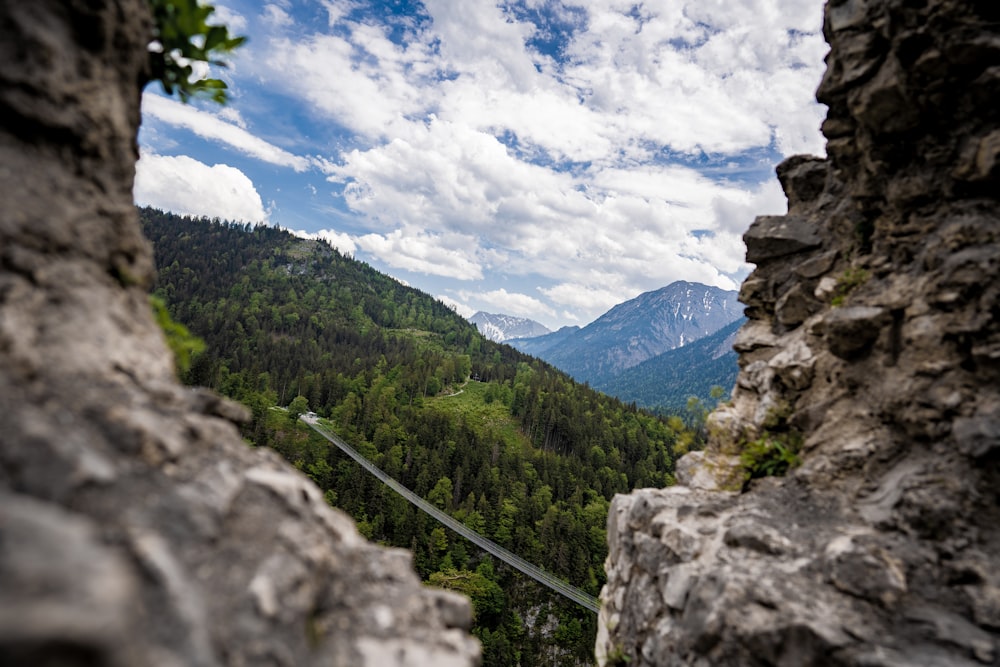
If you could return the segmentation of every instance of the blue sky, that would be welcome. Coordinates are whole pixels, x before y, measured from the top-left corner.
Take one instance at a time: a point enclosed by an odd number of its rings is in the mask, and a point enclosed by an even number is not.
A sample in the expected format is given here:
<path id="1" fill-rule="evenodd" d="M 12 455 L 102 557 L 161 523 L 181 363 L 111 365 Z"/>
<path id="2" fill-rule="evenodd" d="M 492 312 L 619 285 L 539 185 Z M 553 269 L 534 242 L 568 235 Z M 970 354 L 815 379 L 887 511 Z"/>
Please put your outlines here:
<path id="1" fill-rule="evenodd" d="M 741 236 L 756 214 L 784 213 L 785 201 L 772 171 L 777 161 L 797 153 L 824 153 L 819 127 L 826 110 L 812 98 L 823 71 L 822 0 L 661 0 L 649 3 L 611 0 L 280 0 L 270 3 L 227 0 L 216 4 L 218 20 L 249 39 L 228 68 L 211 73 L 228 81 L 232 100 L 225 109 L 205 102 L 184 106 L 151 85 L 144 95 L 135 201 L 186 214 L 263 222 L 329 241 L 343 251 L 440 298 L 468 316 L 477 309 L 529 317 L 551 328 L 589 322 L 616 304 L 681 279 L 734 289 L 748 271 Z"/>

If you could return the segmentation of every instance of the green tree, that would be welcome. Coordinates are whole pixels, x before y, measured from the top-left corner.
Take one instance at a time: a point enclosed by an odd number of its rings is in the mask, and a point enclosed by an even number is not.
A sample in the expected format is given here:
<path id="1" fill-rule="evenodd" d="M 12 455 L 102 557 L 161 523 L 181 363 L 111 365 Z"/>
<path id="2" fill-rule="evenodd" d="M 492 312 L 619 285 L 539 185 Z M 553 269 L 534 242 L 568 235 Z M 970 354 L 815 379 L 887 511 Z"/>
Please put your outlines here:
<path id="1" fill-rule="evenodd" d="M 294 422 L 302 415 L 310 411 L 308 401 L 304 396 L 298 394 L 291 402 L 288 407 L 288 419 Z"/>
<path id="2" fill-rule="evenodd" d="M 450 478 L 445 476 L 440 478 L 435 485 L 432 490 L 428 493 L 427 500 L 436 506 L 441 509 L 451 509 L 453 502 L 453 484 Z"/>

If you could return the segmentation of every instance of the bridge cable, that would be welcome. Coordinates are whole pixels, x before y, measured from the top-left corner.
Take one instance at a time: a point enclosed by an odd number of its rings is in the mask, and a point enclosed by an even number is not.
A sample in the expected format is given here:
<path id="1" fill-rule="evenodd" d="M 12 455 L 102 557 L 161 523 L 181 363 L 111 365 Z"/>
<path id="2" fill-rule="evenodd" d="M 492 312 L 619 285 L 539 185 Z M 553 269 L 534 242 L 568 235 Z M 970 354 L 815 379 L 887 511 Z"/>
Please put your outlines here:
<path id="1" fill-rule="evenodd" d="M 302 414 L 300 419 L 361 465 L 367 471 L 419 509 L 455 532 L 524 574 L 563 596 L 595 613 L 599 611 L 599 599 L 569 584 L 486 538 L 432 505 L 385 473 L 343 440 L 318 422 L 318 418 Z"/>

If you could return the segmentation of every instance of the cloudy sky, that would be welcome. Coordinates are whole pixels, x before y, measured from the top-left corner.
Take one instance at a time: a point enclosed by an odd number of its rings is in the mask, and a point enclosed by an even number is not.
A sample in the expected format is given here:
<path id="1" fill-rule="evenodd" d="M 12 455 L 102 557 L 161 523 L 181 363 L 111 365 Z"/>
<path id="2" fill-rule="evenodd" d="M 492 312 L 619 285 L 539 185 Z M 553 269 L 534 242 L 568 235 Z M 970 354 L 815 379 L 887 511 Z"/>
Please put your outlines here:
<path id="1" fill-rule="evenodd" d="M 819 127 L 826 110 L 813 100 L 827 47 L 821 36 L 823 0 L 423 0 L 277 0 L 216 2 L 218 20 L 249 39 L 228 68 L 215 73 L 230 84 L 231 102 L 225 109 L 203 102 L 186 106 L 165 97 L 156 84 L 145 91 L 135 201 L 186 214 L 263 222 L 328 240 L 342 251 L 452 304 L 465 315 L 480 310 L 530 317 L 552 328 L 586 324 L 616 304 L 681 279 L 735 289 L 747 270 L 741 236 L 756 214 L 785 212 L 784 200 L 772 169 L 789 154 L 824 152 Z"/>

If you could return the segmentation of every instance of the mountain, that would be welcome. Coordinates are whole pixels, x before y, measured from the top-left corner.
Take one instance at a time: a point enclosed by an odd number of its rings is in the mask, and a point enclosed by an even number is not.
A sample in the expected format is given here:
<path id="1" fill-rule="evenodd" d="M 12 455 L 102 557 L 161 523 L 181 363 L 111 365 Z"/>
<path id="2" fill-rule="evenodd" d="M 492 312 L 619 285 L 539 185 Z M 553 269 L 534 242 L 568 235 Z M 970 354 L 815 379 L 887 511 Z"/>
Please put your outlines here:
<path id="1" fill-rule="evenodd" d="M 531 339 L 508 341 L 517 349 L 537 355 L 582 382 L 590 382 L 616 375 L 666 351 L 676 349 L 713 333 L 743 316 L 743 307 L 737 300 L 737 293 L 697 283 L 679 281 L 658 290 L 648 292 L 616 306 L 590 324 L 565 336 L 562 340 L 538 346 Z"/>
<path id="2" fill-rule="evenodd" d="M 543 358 L 543 354 L 547 351 L 558 347 L 580 330 L 580 326 L 565 326 L 554 332 L 531 338 L 521 338 L 505 341 L 510 345 L 523 352 L 539 358 Z"/>
<path id="3" fill-rule="evenodd" d="M 531 319 L 512 316 L 504 314 L 495 314 L 479 311 L 468 319 L 476 326 L 482 335 L 495 342 L 502 342 L 514 338 L 526 338 L 543 336 L 550 333 L 549 329 L 543 325 Z"/>
<path id="4" fill-rule="evenodd" d="M 242 434 L 257 446 L 269 446 L 318 483 L 328 501 L 353 516 L 362 535 L 385 544 L 413 550 L 413 565 L 427 582 L 469 594 L 475 609 L 475 631 L 484 645 L 484 665 L 519 664 L 541 667 L 591 663 L 597 616 L 541 589 L 420 513 L 293 417 L 308 410 L 330 420 L 338 435 L 406 487 L 485 536 L 594 596 L 603 584 L 608 500 L 635 487 L 661 487 L 671 484 L 678 435 L 668 422 L 578 383 L 545 362 L 484 338 L 470 322 L 430 296 L 343 255 L 324 242 L 301 239 L 274 227 L 192 219 L 146 208 L 138 211 L 145 234 L 152 241 L 158 271 L 155 292 L 174 320 L 204 340 L 204 351 L 194 355 L 183 379 L 213 388 L 247 405 L 253 415 Z M 522 620 L 530 615 L 538 620 L 529 628 Z"/>
<path id="5" fill-rule="evenodd" d="M 693 396 L 706 400 L 714 386 L 720 386 L 728 395 L 733 388 L 738 369 L 737 356 L 732 345 L 738 331 L 746 320 L 741 317 L 718 331 L 682 347 L 664 352 L 618 374 L 597 379 L 591 384 L 594 388 L 627 402 L 633 402 L 642 407 L 676 413 L 685 408 L 689 397 Z"/>

